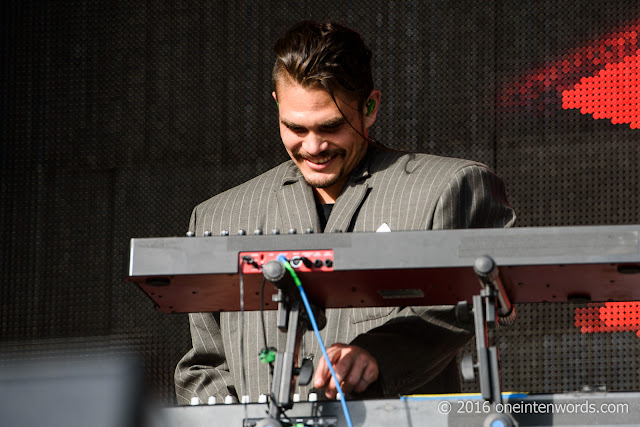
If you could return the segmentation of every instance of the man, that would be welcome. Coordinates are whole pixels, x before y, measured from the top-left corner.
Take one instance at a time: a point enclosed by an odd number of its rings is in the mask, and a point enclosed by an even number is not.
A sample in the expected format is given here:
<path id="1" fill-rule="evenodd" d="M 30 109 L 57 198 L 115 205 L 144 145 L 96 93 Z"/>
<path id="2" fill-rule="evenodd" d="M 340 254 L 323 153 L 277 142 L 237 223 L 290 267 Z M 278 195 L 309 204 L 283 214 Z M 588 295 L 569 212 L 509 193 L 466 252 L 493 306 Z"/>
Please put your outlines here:
<path id="1" fill-rule="evenodd" d="M 293 27 L 275 44 L 276 60 L 273 71 L 273 97 L 278 106 L 281 138 L 291 160 L 239 186 L 216 196 L 194 208 L 189 229 L 201 236 L 206 230 L 216 234 L 223 230 L 299 230 L 361 232 L 388 228 L 392 231 L 476 227 L 504 227 L 513 225 L 515 216 L 507 201 L 503 182 L 485 166 L 471 161 L 387 150 L 369 138 L 369 129 L 376 120 L 381 94 L 374 88 L 370 65 L 371 53 L 357 33 L 336 23 L 316 23 L 305 21 Z M 470 337 L 469 326 L 457 322 L 451 306 L 433 307 L 397 307 L 326 310 L 327 324 L 322 333 L 343 390 L 358 396 L 396 396 L 400 394 L 456 392 L 460 387 L 454 357 Z M 227 396 L 249 395 L 251 401 L 270 392 L 269 369 L 256 356 L 264 346 L 259 312 L 246 312 L 242 332 L 240 313 L 191 313 L 190 320 L 193 347 L 177 365 L 175 377 L 178 403 L 187 403 L 194 397 L 205 403 L 213 395 L 220 401 Z M 312 359 L 316 368 L 312 384 L 317 389 L 323 389 L 327 397 L 336 398 L 336 388 L 312 333 L 308 331 L 302 338 L 300 357 Z M 274 312 L 267 312 L 268 345 L 284 348 L 284 334 L 276 334 Z M 240 344 L 240 333 L 244 334 L 246 391 L 243 386 Z M 304 399 L 310 390 L 310 386 L 297 389 Z"/>

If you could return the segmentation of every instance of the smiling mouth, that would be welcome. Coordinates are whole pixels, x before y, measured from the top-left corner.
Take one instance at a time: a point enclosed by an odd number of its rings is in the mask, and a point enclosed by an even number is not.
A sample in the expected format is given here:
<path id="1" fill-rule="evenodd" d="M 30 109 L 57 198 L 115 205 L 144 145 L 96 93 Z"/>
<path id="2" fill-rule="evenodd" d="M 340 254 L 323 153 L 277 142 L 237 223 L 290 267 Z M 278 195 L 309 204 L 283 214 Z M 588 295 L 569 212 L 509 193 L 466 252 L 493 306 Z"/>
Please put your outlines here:
<path id="1" fill-rule="evenodd" d="M 315 158 L 311 158 L 303 157 L 304 160 L 311 163 L 318 165 L 322 165 L 325 164 L 333 159 L 336 155 L 334 154 L 335 155 L 321 157 Z"/>
<path id="2" fill-rule="evenodd" d="M 308 159 L 310 158 L 303 158 L 304 163 L 309 170 L 317 172 L 328 172 L 338 155 L 334 155 L 326 157 Z"/>
<path id="3" fill-rule="evenodd" d="M 299 153 L 298 152 L 296 156 L 299 160 L 304 162 L 311 167 L 318 167 L 320 168 L 331 163 L 335 159 L 339 157 L 343 157 L 347 154 L 342 150 L 335 150 L 335 151 L 319 153 L 319 155 L 315 156 L 308 155 L 307 153 L 303 154 Z"/>

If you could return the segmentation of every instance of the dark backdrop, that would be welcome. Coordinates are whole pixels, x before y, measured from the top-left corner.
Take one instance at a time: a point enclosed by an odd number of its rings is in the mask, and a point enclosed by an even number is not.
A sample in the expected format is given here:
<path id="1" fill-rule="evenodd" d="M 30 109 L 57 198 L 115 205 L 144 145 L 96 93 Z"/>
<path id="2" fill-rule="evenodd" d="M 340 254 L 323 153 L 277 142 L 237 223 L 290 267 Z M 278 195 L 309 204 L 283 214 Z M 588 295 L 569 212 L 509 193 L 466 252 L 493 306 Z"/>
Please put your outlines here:
<path id="1" fill-rule="evenodd" d="M 637 34 L 640 12 L 637 0 L 349 1 L 340 3 L 325 1 L 21 1 L 3 2 L 1 13 L 1 149 L 0 340 L 2 363 L 20 358 L 44 358 L 67 353 L 138 352 L 144 356 L 151 390 L 165 403 L 173 403 L 172 371 L 179 358 L 189 347 L 187 316 L 158 314 L 139 290 L 122 282 L 122 256 L 131 237 L 183 235 L 192 206 L 287 159 L 277 132 L 277 112 L 270 94 L 271 47 L 281 32 L 302 18 L 337 19 L 361 32 L 374 52 L 374 78 L 383 98 L 373 137 L 392 147 L 474 159 L 488 164 L 504 178 L 521 226 L 624 224 L 640 222 L 638 187 L 639 129 L 563 107 L 563 94 L 583 79 L 638 55 Z M 584 335 L 574 325 L 575 304 L 531 304 L 519 308 L 519 322 L 498 335 L 503 359 L 505 388 L 537 392 L 570 391 L 587 384 L 605 384 L 611 390 L 640 390 L 638 359 L 640 348 L 635 331 Z M 625 76 L 635 88 L 636 115 L 638 78 L 637 73 Z M 584 112 L 604 101 L 585 97 Z"/>

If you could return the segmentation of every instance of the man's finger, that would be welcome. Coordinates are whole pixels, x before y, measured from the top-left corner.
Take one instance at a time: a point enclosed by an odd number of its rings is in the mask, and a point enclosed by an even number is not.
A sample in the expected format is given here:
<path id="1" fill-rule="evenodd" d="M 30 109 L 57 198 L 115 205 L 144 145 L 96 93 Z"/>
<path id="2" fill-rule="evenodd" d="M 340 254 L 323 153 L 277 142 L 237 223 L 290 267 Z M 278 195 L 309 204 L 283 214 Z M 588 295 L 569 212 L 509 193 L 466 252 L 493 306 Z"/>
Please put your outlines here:
<path id="1" fill-rule="evenodd" d="M 321 389 L 326 387 L 331 379 L 331 374 L 324 356 L 320 360 L 316 369 L 314 376 L 314 387 Z M 339 359 L 340 353 L 340 345 L 334 344 L 327 349 L 327 353 L 333 365 Z"/>
<path id="2" fill-rule="evenodd" d="M 328 369 L 324 357 L 322 357 L 319 362 L 314 375 L 314 387 L 321 389 L 325 387 L 328 379 L 327 375 Z"/>
<path id="3" fill-rule="evenodd" d="M 373 382 L 377 380 L 379 374 L 377 362 L 368 351 L 360 347 L 342 344 L 335 344 L 327 350 L 328 357 L 333 363 L 337 378 L 343 393 L 347 394 L 354 391 L 359 392 L 363 391 Z M 314 379 L 314 386 L 317 388 L 324 388 L 326 396 L 331 399 L 335 398 L 337 394 L 337 386 L 335 381 L 331 375 L 326 361 L 323 357 L 319 362 Z"/>
<path id="4" fill-rule="evenodd" d="M 355 387 L 354 390 L 359 393 L 365 391 L 369 386 L 369 385 L 377 380 L 379 375 L 379 371 L 377 363 L 369 363 L 366 367 L 362 373 L 361 377 L 359 378 L 358 383 Z"/>
<path id="5" fill-rule="evenodd" d="M 360 381 L 364 374 L 367 367 L 372 361 L 372 359 L 368 352 L 363 352 L 359 349 L 351 352 L 339 361 L 340 364 L 344 363 L 344 370 L 341 371 L 344 373 L 342 385 L 344 393 L 351 393 L 353 390 L 358 388 Z"/>

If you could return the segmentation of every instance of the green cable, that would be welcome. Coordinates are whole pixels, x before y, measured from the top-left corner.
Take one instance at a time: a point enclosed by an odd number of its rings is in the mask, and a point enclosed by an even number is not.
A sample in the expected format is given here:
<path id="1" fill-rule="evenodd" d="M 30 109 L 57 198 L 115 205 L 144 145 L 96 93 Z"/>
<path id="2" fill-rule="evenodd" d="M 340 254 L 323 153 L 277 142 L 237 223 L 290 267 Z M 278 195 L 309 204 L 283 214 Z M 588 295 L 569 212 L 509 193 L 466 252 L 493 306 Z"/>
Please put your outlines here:
<path id="1" fill-rule="evenodd" d="M 296 286 L 300 288 L 302 284 L 295 271 L 291 266 L 288 261 L 284 262 L 283 263 L 284 267 L 285 267 L 292 277 Z"/>

